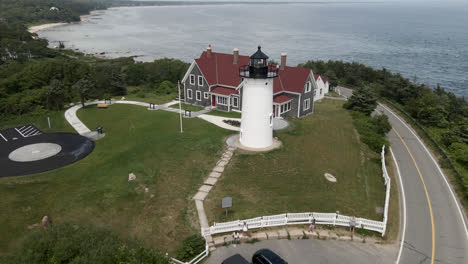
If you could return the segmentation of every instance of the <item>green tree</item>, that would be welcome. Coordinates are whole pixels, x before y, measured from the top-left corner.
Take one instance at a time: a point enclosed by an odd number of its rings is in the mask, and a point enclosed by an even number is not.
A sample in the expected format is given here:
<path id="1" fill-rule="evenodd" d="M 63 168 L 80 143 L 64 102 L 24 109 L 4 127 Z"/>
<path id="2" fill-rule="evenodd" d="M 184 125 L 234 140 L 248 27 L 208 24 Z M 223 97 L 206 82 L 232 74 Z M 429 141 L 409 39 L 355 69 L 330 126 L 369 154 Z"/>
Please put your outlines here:
<path id="1" fill-rule="evenodd" d="M 62 109 L 63 103 L 64 103 L 66 94 L 65 87 L 62 81 L 54 79 L 46 89 L 44 94 L 46 98 L 48 108 L 58 110 Z"/>
<path id="2" fill-rule="evenodd" d="M 354 90 L 353 94 L 349 99 L 349 100 L 342 106 L 348 109 L 361 112 L 367 115 L 369 115 L 373 112 L 377 105 L 377 100 L 375 95 L 369 87 L 362 87 L 355 90 Z"/>
<path id="3" fill-rule="evenodd" d="M 83 107 L 85 107 L 85 101 L 90 98 L 88 97 L 95 88 L 95 86 L 93 82 L 87 79 L 81 79 L 73 85 L 72 88 L 78 95 L 79 96 Z"/>
<path id="4" fill-rule="evenodd" d="M 375 124 L 377 133 L 381 134 L 382 135 L 386 135 L 392 128 L 387 115 L 383 114 L 379 115 L 375 115 L 377 116 L 373 117 L 373 123 Z"/>

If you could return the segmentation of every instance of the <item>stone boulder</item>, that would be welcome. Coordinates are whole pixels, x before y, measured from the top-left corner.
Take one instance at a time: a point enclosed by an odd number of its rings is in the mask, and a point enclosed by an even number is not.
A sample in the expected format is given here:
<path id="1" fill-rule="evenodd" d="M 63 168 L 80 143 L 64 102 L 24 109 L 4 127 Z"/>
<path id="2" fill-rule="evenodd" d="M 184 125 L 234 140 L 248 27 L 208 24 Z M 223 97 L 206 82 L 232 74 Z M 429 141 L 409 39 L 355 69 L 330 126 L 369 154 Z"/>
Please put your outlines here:
<path id="1" fill-rule="evenodd" d="M 128 177 L 128 181 L 132 181 L 136 180 L 136 175 L 134 173 L 130 173 Z"/>
<path id="2" fill-rule="evenodd" d="M 48 216 L 44 216 L 41 221 L 41 224 L 44 229 L 47 229 L 51 227 L 52 222 L 49 218 Z"/>

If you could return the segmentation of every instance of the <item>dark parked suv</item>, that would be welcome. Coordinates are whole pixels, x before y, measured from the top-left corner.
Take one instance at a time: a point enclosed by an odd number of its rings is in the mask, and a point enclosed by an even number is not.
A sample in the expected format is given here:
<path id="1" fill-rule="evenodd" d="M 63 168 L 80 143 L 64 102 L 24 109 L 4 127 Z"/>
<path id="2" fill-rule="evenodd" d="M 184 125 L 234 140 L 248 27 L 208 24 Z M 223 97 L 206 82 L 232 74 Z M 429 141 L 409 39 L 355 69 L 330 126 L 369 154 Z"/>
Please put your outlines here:
<path id="1" fill-rule="evenodd" d="M 252 263 L 255 264 L 286 264 L 288 263 L 275 253 L 268 249 L 262 249 L 258 251 L 253 255 L 252 259 Z"/>
<path id="2" fill-rule="evenodd" d="M 239 254 L 236 254 L 226 259 L 221 263 L 223 264 L 251 264 Z"/>

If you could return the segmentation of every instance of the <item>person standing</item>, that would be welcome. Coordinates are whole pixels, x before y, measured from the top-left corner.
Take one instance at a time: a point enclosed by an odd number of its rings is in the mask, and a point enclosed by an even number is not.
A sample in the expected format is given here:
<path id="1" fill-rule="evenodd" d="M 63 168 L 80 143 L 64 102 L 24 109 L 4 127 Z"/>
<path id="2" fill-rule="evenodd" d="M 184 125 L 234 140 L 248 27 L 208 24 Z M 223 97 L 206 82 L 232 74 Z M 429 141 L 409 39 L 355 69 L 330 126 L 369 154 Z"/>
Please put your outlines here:
<path id="1" fill-rule="evenodd" d="M 354 234 L 354 232 L 356 225 L 356 220 L 355 216 L 352 216 L 349 223 L 351 233 Z"/>
<path id="2" fill-rule="evenodd" d="M 248 226 L 246 222 L 244 222 L 243 225 L 242 229 L 244 237 L 245 236 L 247 236 L 248 228 Z"/>
<path id="3" fill-rule="evenodd" d="M 313 217 L 311 221 L 311 223 L 309 227 L 309 231 L 313 230 L 314 228 L 315 230 L 316 219 Z"/>

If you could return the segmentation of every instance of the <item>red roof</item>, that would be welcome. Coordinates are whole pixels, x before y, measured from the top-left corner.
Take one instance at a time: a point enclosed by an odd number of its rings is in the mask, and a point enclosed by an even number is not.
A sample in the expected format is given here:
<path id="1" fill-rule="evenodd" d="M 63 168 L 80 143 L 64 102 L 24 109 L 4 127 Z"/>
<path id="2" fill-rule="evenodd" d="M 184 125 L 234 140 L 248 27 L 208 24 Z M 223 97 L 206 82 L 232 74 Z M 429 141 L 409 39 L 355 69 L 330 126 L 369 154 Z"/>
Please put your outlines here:
<path id="1" fill-rule="evenodd" d="M 317 81 L 320 76 L 319 74 L 314 74 L 315 81 Z"/>
<path id="2" fill-rule="evenodd" d="M 238 63 L 233 65 L 233 54 L 229 54 L 212 52 L 210 58 L 206 57 L 208 52 L 204 51 L 199 58 L 195 60 L 202 73 L 210 86 L 218 84 L 225 86 L 237 87 L 241 83 L 241 78 L 239 75 L 239 66 L 246 65 L 249 63 L 249 56 L 239 55 Z M 279 77 L 274 79 L 273 88 L 275 93 L 286 91 L 298 93 L 302 93 L 306 82 L 311 71 L 310 69 L 285 66 L 283 70 L 279 70 Z"/>
<path id="3" fill-rule="evenodd" d="M 284 94 L 279 94 L 281 95 L 274 96 L 273 101 L 275 103 L 280 104 L 291 100 L 293 99 L 288 96 Z"/>
<path id="4" fill-rule="evenodd" d="M 241 78 L 239 75 L 239 67 L 243 65 L 247 65 L 249 62 L 249 57 L 240 55 L 237 64 L 233 64 L 233 54 L 229 54 L 219 53 L 212 52 L 210 58 L 207 57 L 207 53 L 205 50 L 199 58 L 195 60 L 201 71 L 210 86 L 211 85 L 220 84 L 228 86 L 236 87 L 241 83 Z"/>
<path id="5" fill-rule="evenodd" d="M 328 78 L 324 77 L 322 77 L 322 79 L 324 83 L 328 82 Z"/>
<path id="6" fill-rule="evenodd" d="M 279 70 L 279 77 L 274 79 L 274 93 L 282 91 L 300 93 L 304 90 L 307 80 L 311 70 L 309 69 L 294 67 L 285 66 L 283 70 Z"/>
<path id="7" fill-rule="evenodd" d="M 236 89 L 223 87 L 219 86 L 216 86 L 215 88 L 211 90 L 211 93 L 222 95 L 228 96 L 232 94 L 238 94 L 238 91 Z"/>

